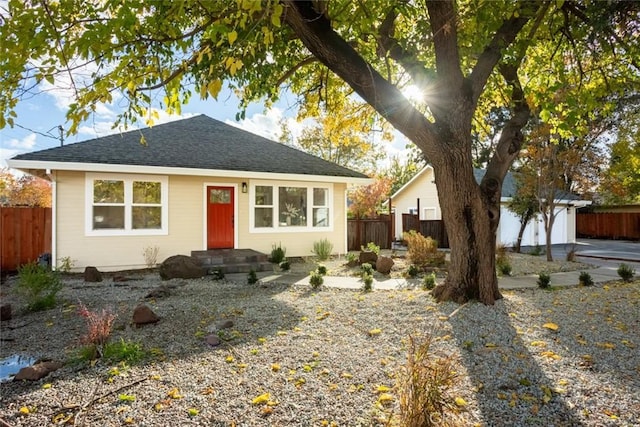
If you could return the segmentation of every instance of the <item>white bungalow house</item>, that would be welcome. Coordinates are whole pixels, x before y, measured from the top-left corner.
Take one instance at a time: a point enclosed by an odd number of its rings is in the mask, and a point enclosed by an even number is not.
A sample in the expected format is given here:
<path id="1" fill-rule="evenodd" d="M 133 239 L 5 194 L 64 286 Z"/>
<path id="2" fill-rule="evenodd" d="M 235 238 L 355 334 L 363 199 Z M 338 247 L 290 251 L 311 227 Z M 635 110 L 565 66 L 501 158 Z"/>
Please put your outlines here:
<path id="1" fill-rule="evenodd" d="M 347 252 L 346 193 L 348 185 L 368 184 L 371 180 L 367 176 L 279 143 L 261 137 L 200 114 L 195 117 L 55 148 L 19 155 L 8 161 L 9 166 L 50 180 L 53 184 L 52 255 L 54 266 L 64 257 L 73 260 L 77 271 L 89 265 L 105 271 L 145 268 L 144 248 L 158 247 L 158 261 L 172 255 L 214 249 L 249 249 L 269 254 L 274 245 L 281 245 L 289 256 L 310 256 L 314 241 L 326 238 L 333 244 L 334 252 Z"/>
<path id="2" fill-rule="evenodd" d="M 418 214 L 421 220 L 442 220 L 442 215 L 432 166 L 427 165 L 391 197 L 393 207 L 395 211 L 395 221 L 396 239 L 402 239 L 402 213 L 409 213 Z M 591 204 L 591 201 L 581 200 L 576 196 L 571 194 L 565 194 L 561 200 L 557 200 L 557 215 L 552 231 L 552 244 L 574 243 L 576 238 L 576 208 Z M 520 222 L 516 215 L 507 208 L 507 204 L 515 193 L 516 189 L 515 181 L 512 174 L 508 173 L 504 181 L 502 188 L 500 224 L 497 233 L 497 242 L 511 247 L 516 242 L 520 226 Z M 525 229 L 522 242 L 522 246 L 544 245 L 546 237 L 542 216 L 539 214 L 531 220 Z M 475 179 L 480 182 L 485 172 L 480 169 L 474 169 Z"/>

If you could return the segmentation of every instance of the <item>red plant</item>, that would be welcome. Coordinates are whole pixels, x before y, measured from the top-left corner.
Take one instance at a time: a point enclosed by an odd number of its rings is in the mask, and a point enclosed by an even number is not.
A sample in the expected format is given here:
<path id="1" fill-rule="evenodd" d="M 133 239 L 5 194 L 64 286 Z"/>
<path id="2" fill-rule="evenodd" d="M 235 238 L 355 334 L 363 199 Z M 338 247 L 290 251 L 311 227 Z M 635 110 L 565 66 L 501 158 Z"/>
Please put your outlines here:
<path id="1" fill-rule="evenodd" d="M 111 333 L 113 324 L 117 316 L 116 314 L 109 310 L 103 308 L 101 311 L 91 311 L 81 302 L 79 302 L 78 314 L 85 319 L 87 327 L 87 333 L 81 338 L 81 342 L 85 344 L 104 345 L 107 341 Z"/>

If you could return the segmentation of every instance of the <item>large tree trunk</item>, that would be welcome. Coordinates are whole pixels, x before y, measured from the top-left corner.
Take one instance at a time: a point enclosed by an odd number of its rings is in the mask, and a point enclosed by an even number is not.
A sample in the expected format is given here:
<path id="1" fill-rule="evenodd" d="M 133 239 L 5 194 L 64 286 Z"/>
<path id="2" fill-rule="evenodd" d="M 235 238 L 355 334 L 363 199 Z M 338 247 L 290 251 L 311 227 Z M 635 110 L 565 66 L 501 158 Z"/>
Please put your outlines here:
<path id="1" fill-rule="evenodd" d="M 502 297 L 499 291 L 495 265 L 496 233 L 499 217 L 499 207 L 492 197 L 487 197 L 482 187 L 477 184 L 473 175 L 473 168 L 458 159 L 451 158 L 434 169 L 441 208 L 445 222 L 451 250 L 451 260 L 446 281 L 434 289 L 433 296 L 439 301 L 452 301 L 463 303 L 471 299 L 475 299 L 490 305 Z"/>

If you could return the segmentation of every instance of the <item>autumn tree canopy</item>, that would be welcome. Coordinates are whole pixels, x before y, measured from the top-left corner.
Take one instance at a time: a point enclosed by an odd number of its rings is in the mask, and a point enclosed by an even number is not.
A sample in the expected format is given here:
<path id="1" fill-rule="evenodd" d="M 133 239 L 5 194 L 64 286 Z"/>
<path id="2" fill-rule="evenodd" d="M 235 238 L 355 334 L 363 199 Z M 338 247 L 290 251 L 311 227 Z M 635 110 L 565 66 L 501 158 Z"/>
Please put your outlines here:
<path id="1" fill-rule="evenodd" d="M 13 123 L 15 105 L 25 96 L 37 91 L 40 83 L 69 82 L 77 94 L 68 114 L 72 134 L 100 103 L 126 102 L 120 121 L 131 122 L 140 117 L 152 123 L 154 105 L 176 114 L 192 95 L 216 98 L 224 83 L 236 90 L 244 105 L 261 98 L 269 106 L 286 89 L 300 97 L 302 115 L 316 113 L 348 98 L 363 100 L 372 113 L 384 119 L 413 142 L 433 165 L 441 206 L 451 245 L 451 262 L 446 283 L 433 291 L 438 300 L 465 301 L 474 297 L 490 305 L 500 296 L 495 269 L 495 245 L 502 180 L 523 145 L 522 129 L 533 110 L 562 138 L 581 132 L 585 125 L 582 111 L 608 103 L 611 95 L 638 89 L 640 46 L 636 41 L 640 28 L 640 2 L 562 1 L 457 1 L 333 0 L 325 1 L 263 0 L 158 2 L 145 0 L 121 2 L 87 2 L 83 0 L 36 1 L 13 0 L 2 14 L 0 58 L 0 127 Z M 509 113 L 486 158 L 486 174 L 479 185 L 473 175 L 473 131 L 492 108 L 502 105 Z M 422 97 L 405 97 L 409 85 L 417 88 Z"/>

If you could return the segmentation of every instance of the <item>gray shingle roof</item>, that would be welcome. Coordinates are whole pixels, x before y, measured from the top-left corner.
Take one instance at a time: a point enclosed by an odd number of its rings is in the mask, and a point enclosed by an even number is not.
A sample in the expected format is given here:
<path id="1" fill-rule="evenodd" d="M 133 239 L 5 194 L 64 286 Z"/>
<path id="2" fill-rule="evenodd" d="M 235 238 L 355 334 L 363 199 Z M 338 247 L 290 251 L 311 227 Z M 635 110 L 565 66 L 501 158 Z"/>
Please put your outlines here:
<path id="1" fill-rule="evenodd" d="M 368 178 L 364 174 L 354 171 L 280 143 L 259 136 L 203 115 L 162 124 L 149 128 L 131 131 L 35 152 L 18 155 L 13 159 L 21 160 L 89 163 L 207 169 L 346 177 L 353 178 Z M 142 145 L 140 141 L 143 134 L 148 145 Z"/>
<path id="2" fill-rule="evenodd" d="M 517 188 L 515 177 L 513 172 L 508 171 L 505 177 L 502 185 L 502 189 L 501 196 L 511 198 L 516 194 Z M 561 200 L 580 200 L 580 197 L 574 194 L 568 192 L 562 191 L 558 191 L 556 195 L 556 199 Z M 485 174 L 486 170 L 474 168 L 474 175 L 476 182 L 480 183 Z"/>

